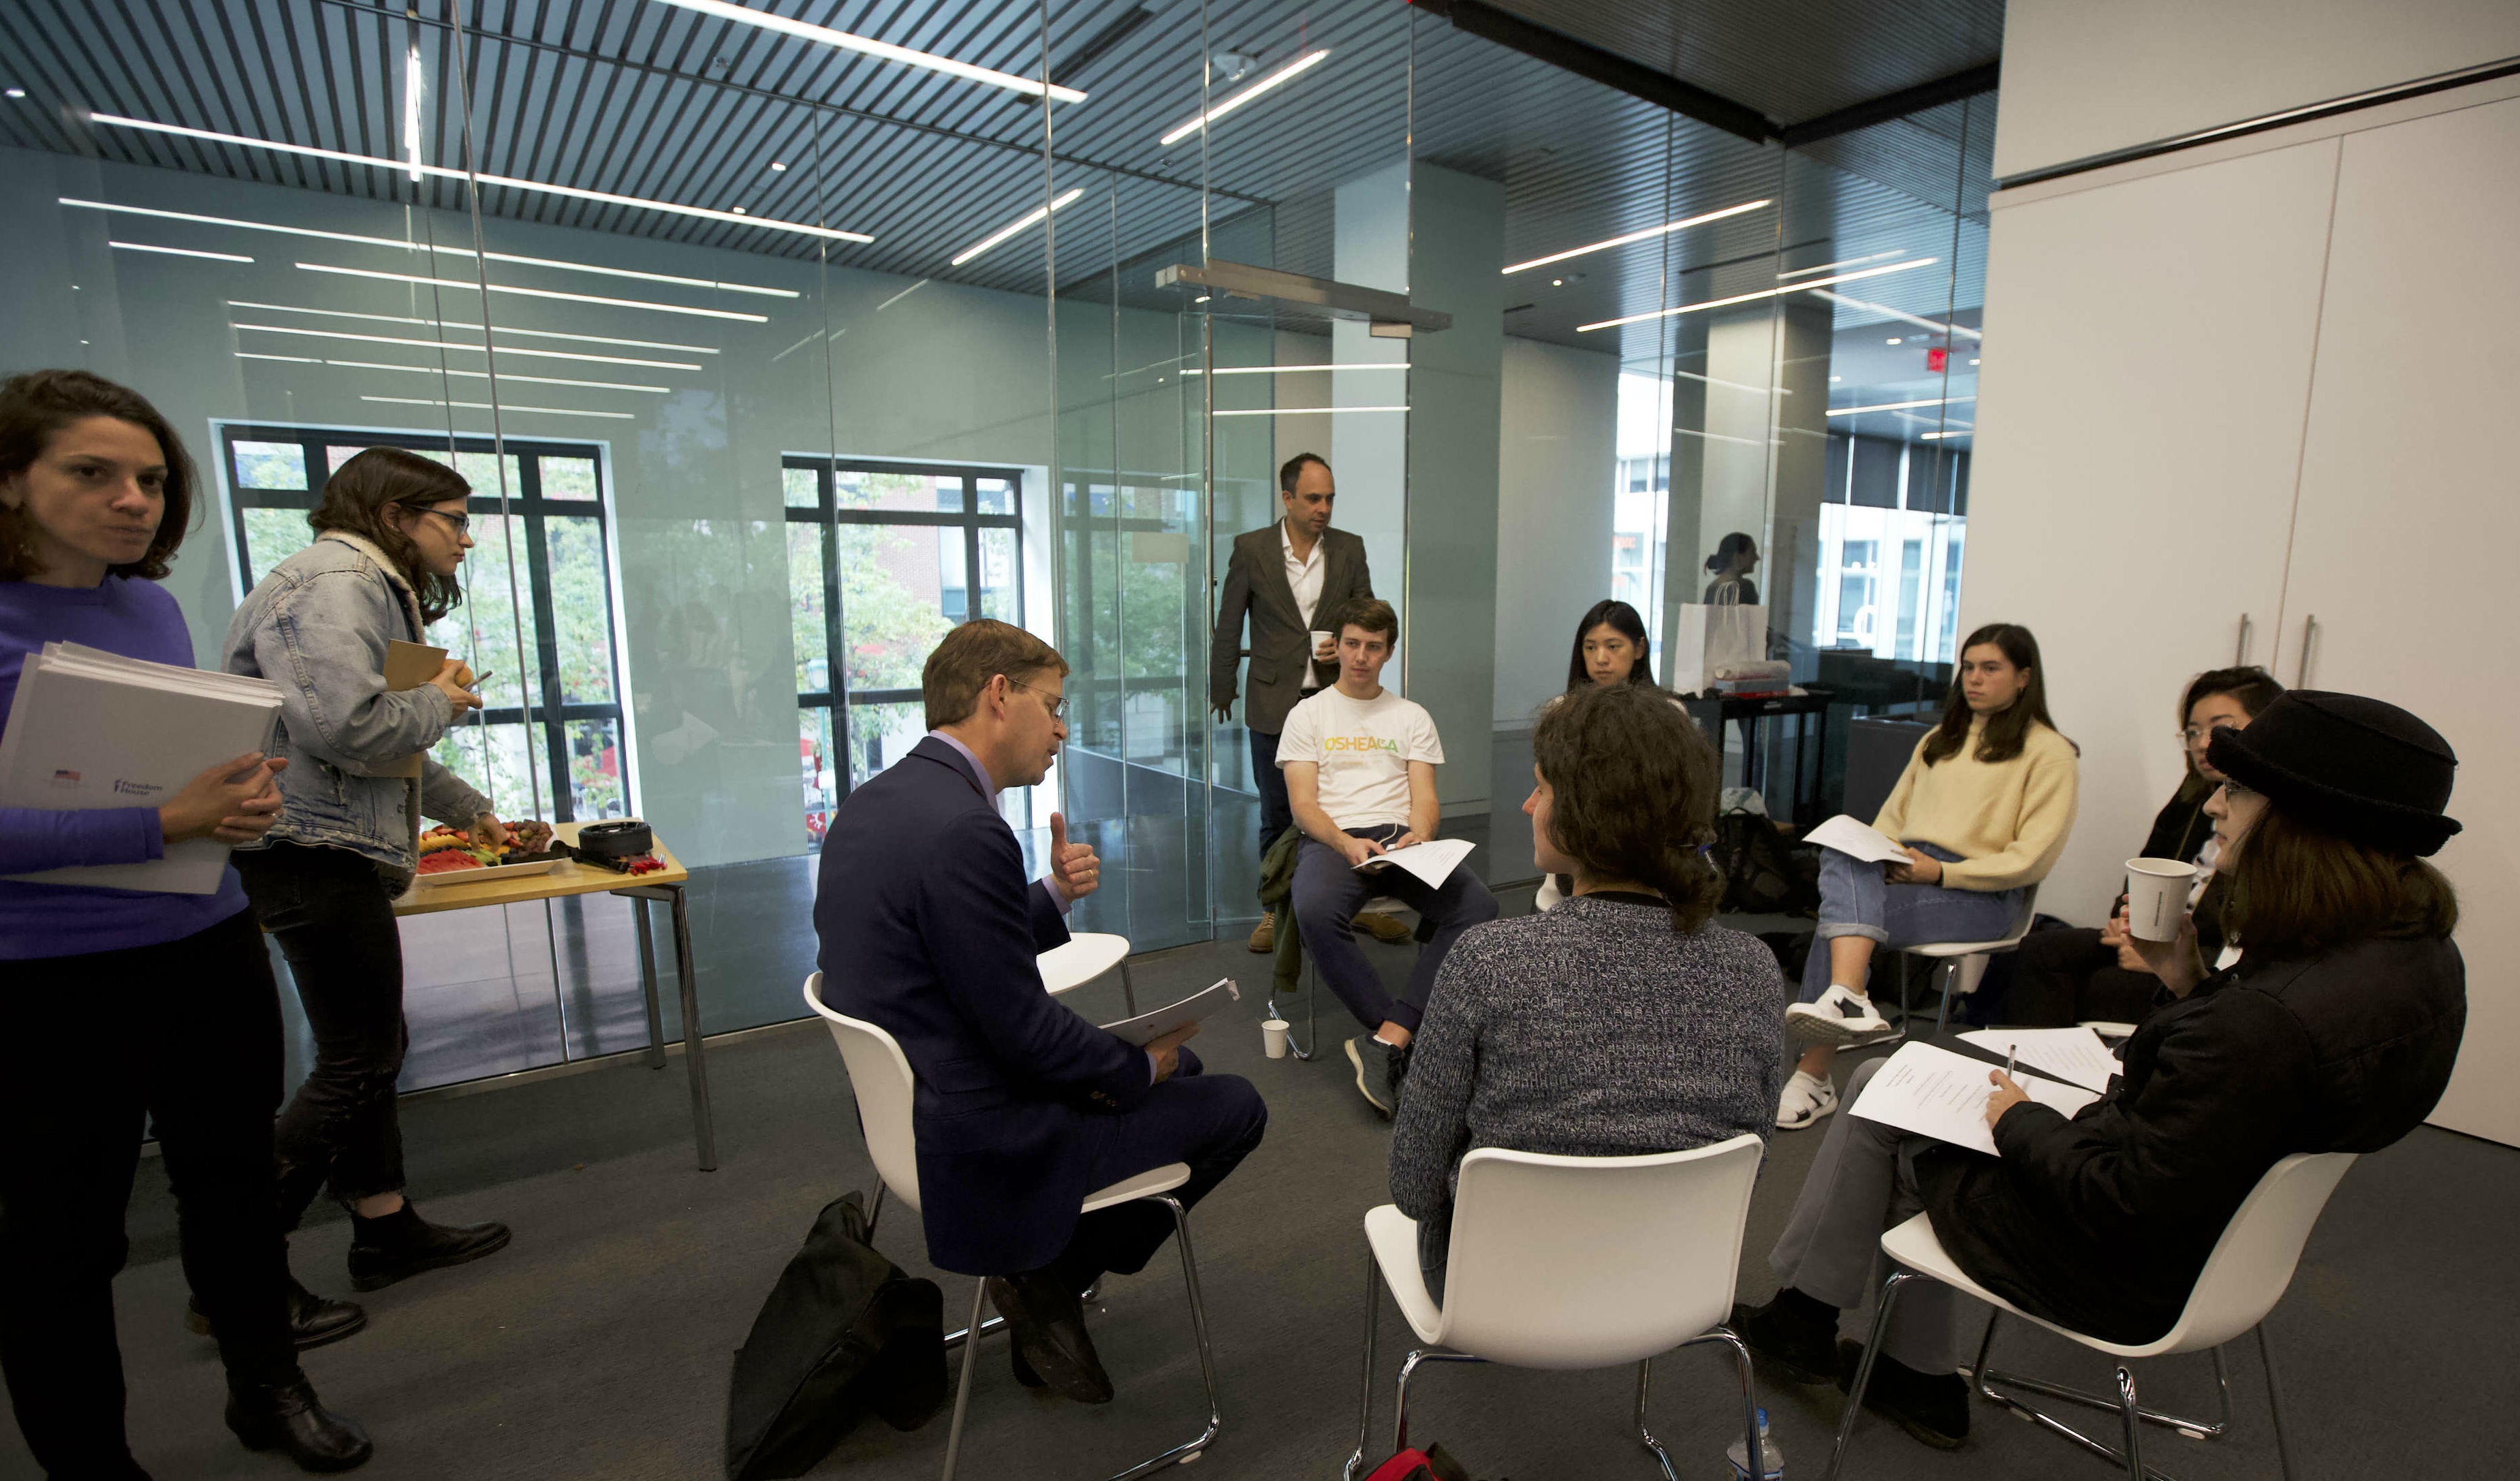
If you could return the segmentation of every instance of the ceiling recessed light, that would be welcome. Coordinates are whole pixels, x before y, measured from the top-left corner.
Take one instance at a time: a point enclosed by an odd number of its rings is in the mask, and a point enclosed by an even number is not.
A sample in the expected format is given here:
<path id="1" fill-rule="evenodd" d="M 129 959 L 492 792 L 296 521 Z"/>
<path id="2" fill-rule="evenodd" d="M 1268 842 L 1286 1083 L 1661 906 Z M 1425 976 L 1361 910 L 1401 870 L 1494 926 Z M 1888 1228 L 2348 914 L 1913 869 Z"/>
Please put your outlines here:
<path id="1" fill-rule="evenodd" d="M 1563 287 L 1565 279 L 1552 279 L 1552 287 Z"/>
<path id="2" fill-rule="evenodd" d="M 1887 337 L 1885 341 L 1886 345 L 1896 346 L 1903 343 L 1903 339 L 1898 337 Z"/>
<path id="3" fill-rule="evenodd" d="M 739 205 L 731 207 L 732 214 L 740 216 L 747 215 L 747 211 L 745 207 Z"/>
<path id="4" fill-rule="evenodd" d="M 1831 383 L 1841 382 L 1844 379 L 1842 375 L 1832 375 L 1828 378 Z"/>
<path id="5" fill-rule="evenodd" d="M 1972 357 L 1968 362 L 1971 366 L 1980 365 L 1980 359 Z"/>
<path id="6" fill-rule="evenodd" d="M 1159 139 L 1159 147 L 1168 147 L 1282 84 L 1326 59 L 1328 54 L 1328 49 L 1319 49 L 1298 58 L 1214 105 L 1200 114 L 1163 134 Z"/>
<path id="7" fill-rule="evenodd" d="M 13 100 L 25 98 L 27 95 L 25 89 L 19 87 L 11 87 L 6 89 L 6 97 Z"/>
<path id="8" fill-rule="evenodd" d="M 1587 246 L 1548 255 L 1504 268 L 1503 273 L 1508 275 L 1597 251 L 1608 249 L 1768 206 L 1772 202 L 1760 200 L 1675 221 Z"/>
<path id="9" fill-rule="evenodd" d="M 1212 295 L 1201 294 L 1193 299 L 1193 303 L 1204 303 L 1210 301 Z"/>
<path id="10" fill-rule="evenodd" d="M 774 172 L 784 172 L 788 167 L 786 163 L 779 161 L 772 161 L 769 165 L 769 169 Z"/>
<path id="11" fill-rule="evenodd" d="M 1045 93 L 1045 85 L 1039 81 L 982 67 L 926 53 L 716 0 L 662 0 L 665 4 L 889 61 L 917 67 L 1039 97 Z M 1051 85 L 1046 88 L 1050 98 L 1068 103 L 1082 103 L 1088 95 L 1072 88 Z"/>

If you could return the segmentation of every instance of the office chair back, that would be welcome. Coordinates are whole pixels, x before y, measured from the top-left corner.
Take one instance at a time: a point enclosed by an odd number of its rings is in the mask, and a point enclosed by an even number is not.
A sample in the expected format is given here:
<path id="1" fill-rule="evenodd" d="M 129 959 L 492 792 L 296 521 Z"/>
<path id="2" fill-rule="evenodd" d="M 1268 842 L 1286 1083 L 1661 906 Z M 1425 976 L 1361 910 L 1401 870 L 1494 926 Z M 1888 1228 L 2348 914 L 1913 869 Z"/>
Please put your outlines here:
<path id="1" fill-rule="evenodd" d="M 1471 1150 L 1461 1165 L 1438 1342 L 1491 1361 L 1537 1369 L 1592 1369 L 1637 1362 L 1660 1354 L 1726 1322 L 1732 1306 L 1748 1204 L 1764 1147 L 1758 1136 L 1747 1134 L 1688 1151 L 1636 1156 L 1569 1157 L 1484 1147 Z"/>
<path id="2" fill-rule="evenodd" d="M 2296 1153 L 2279 1160 L 2262 1179 L 2227 1226 L 2207 1261 L 2182 1316 L 2161 1343 L 2162 1351 L 2184 1352 L 2217 1347 L 2256 1327 L 2286 1291 L 2307 1239 L 2339 1182 L 2357 1158 L 2355 1153 Z"/>
<path id="3" fill-rule="evenodd" d="M 913 1115 L 914 1073 L 905 1055 L 891 1034 L 875 1024 L 843 1015 L 823 1002 L 824 974 L 818 970 L 806 979 L 802 993 L 810 1010 L 826 1021 L 846 1065 L 871 1158 L 890 1192 L 916 1211 L 920 1205 Z"/>

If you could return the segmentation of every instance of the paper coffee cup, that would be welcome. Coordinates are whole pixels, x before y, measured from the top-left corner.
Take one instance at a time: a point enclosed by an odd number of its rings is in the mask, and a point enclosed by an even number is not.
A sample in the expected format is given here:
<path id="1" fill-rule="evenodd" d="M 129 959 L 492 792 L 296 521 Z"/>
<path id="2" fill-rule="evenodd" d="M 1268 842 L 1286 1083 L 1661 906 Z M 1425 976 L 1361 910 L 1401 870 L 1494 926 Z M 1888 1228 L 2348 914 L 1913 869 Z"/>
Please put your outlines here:
<path id="1" fill-rule="evenodd" d="M 1262 1023 L 1266 1055 L 1271 1058 L 1286 1058 L 1289 1049 L 1289 1022 L 1280 1019 L 1269 1019 Z"/>
<path id="2" fill-rule="evenodd" d="M 1309 633 L 1311 646 L 1307 655 L 1319 661 L 1318 656 L 1323 645 L 1333 643 L 1336 635 L 1332 632 L 1321 630 L 1314 630 Z"/>
<path id="3" fill-rule="evenodd" d="M 2189 892 L 2197 874 L 2193 862 L 2159 858 L 2136 858 L 2126 862 L 2129 928 L 2132 935 L 2145 941 L 2164 942 L 2176 940 Z"/>

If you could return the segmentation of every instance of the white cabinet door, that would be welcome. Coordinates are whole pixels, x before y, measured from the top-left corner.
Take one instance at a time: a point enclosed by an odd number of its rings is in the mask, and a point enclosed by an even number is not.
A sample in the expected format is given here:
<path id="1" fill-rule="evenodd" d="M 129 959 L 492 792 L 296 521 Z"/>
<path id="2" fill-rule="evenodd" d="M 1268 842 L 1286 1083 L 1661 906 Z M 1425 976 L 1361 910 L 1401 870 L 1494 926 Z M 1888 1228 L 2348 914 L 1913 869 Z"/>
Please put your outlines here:
<path id="1" fill-rule="evenodd" d="M 2254 620 L 2253 661 L 2265 661 L 2275 624 L 2313 356 L 2338 144 L 2330 139 L 2003 206 L 1993 214 L 1977 440 L 1960 629 L 2005 620 L 2029 625 L 2042 644 L 2050 706 L 2061 730 L 2082 745 L 2080 814 L 2065 853 L 2040 897 L 2043 911 L 2096 925 L 2157 810 L 2183 777 L 2176 700 L 2190 675 L 2233 662 L 2242 614 Z"/>
<path id="2" fill-rule="evenodd" d="M 2513 432 L 2520 359 L 2520 99 L 2485 105 L 2346 137 L 2287 595 L 2278 677 L 2313 687 L 2381 696 L 2418 714 L 2447 737 L 2461 760 L 2451 810 L 2466 827 L 2436 859 L 2460 891 L 2470 1012 L 2459 1071 L 2433 1120 L 2465 1133 L 2520 1144 L 2520 741 L 2515 741 L 2512 557 L 2520 548 L 2520 463 Z M 2301 636 L 2312 618 L 2317 631 L 2305 653 Z"/>

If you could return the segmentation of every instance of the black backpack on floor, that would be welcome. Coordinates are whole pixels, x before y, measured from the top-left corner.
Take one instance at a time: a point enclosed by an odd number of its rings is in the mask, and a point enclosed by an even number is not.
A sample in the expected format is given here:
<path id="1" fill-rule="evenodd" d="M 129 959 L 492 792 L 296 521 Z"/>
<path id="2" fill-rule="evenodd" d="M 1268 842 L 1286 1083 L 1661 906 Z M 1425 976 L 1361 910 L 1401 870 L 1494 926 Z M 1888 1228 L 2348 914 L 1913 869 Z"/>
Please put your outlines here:
<path id="1" fill-rule="evenodd" d="M 1817 851 L 1795 845 L 1764 815 L 1736 809 L 1715 818 L 1714 861 L 1726 879 L 1721 909 L 1725 913 L 1759 915 L 1810 915 L 1818 911 L 1819 899 Z"/>
<path id="2" fill-rule="evenodd" d="M 950 1394 L 943 1345 L 941 1289 L 931 1280 L 910 1278 L 871 1246 L 861 1195 L 854 1190 L 823 1208 L 801 1250 L 788 1263 L 735 1359 L 728 1402 L 725 1464 L 730 1481 L 802 1477 L 871 1412 L 898 1430 L 915 1430 L 938 1413 Z"/>

